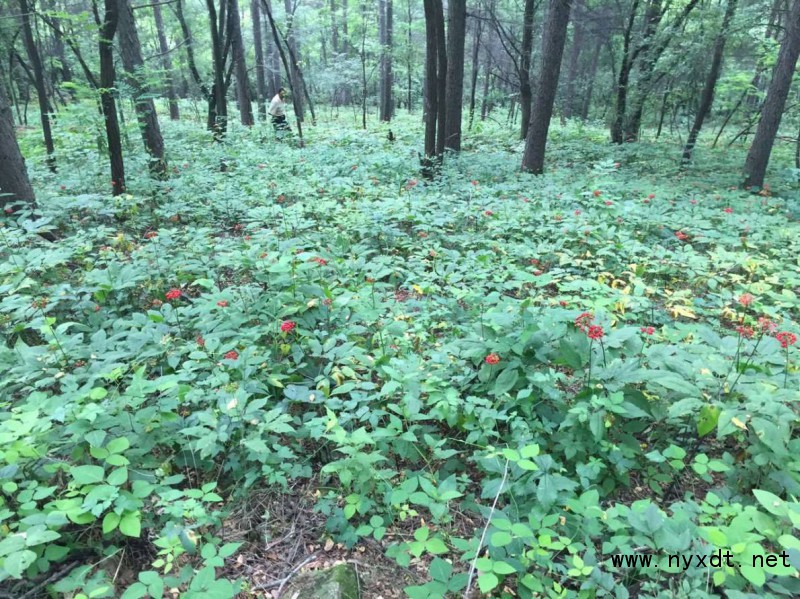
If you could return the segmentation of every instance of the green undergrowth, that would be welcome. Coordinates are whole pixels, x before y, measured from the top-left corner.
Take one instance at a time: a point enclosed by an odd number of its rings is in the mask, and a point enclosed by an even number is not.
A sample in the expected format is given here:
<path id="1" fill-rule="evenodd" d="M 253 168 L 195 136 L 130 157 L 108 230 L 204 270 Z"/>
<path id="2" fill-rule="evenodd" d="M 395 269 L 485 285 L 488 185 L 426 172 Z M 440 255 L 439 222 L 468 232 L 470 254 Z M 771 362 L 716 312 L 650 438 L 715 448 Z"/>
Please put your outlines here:
<path id="1" fill-rule="evenodd" d="M 398 140 L 389 142 L 386 127 L 362 132 L 343 120 L 306 128 L 306 148 L 274 143 L 269 127 L 233 128 L 225 144 L 212 144 L 199 122 L 164 123 L 171 172 L 168 182 L 148 180 L 135 131 L 128 130 L 128 194 L 111 198 L 106 167 L 93 142 L 98 123 L 63 110 L 56 127 L 60 172 L 54 176 L 41 168 L 35 131 L 23 136 L 40 202 L 40 216 L 3 219 L 0 240 L 0 585 L 20 592 L 62 571 L 47 587 L 53 595 L 159 597 L 177 587 L 185 598 L 248 596 L 249 581 L 225 578 L 224 564 L 249 546 L 222 541 L 223 523 L 233 506 L 258 489 L 286 490 L 300 482 L 316 488 L 328 536 L 350 547 L 371 536 L 401 567 L 422 563 L 429 582 L 405 589 L 410 598 L 462 596 L 468 584 L 493 597 L 784 597 L 800 595 L 800 441 L 795 433 L 800 398 L 798 360 L 800 256 L 796 175 L 778 149 L 771 191 L 754 196 L 736 188 L 743 150 L 698 148 L 696 165 L 679 170 L 679 145 L 666 141 L 611 147 L 600 128 L 554 125 L 544 177 L 518 174 L 521 145 L 510 132 L 491 122 L 477 124 L 460 157 L 448 158 L 435 182 L 420 178 L 418 155 L 422 133 L 418 119 L 403 116 L 391 126 Z M 114 582 L 117 565 L 144 543 L 151 551 L 131 584 Z M 668 556 L 710 555 L 720 549 L 733 557 L 720 567 L 673 565 Z M 614 555 L 653 555 L 651 566 L 613 564 Z M 761 567 L 753 559 L 783 551 L 787 559 Z M 45 228 L 57 232 L 53 243 L 36 234 Z"/>

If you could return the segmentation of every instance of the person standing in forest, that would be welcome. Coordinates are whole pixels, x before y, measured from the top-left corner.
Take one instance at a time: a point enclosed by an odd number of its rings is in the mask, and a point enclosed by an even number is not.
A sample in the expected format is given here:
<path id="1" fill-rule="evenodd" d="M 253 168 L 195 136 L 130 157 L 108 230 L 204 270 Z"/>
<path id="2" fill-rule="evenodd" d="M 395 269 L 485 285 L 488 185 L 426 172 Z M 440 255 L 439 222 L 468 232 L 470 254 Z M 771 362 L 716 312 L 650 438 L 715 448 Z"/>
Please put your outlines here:
<path id="1" fill-rule="evenodd" d="M 272 122 L 273 126 L 276 131 L 287 130 L 290 128 L 286 120 L 285 109 L 285 101 L 284 101 L 286 94 L 285 88 L 281 87 L 271 101 L 268 111 L 272 118 Z"/>

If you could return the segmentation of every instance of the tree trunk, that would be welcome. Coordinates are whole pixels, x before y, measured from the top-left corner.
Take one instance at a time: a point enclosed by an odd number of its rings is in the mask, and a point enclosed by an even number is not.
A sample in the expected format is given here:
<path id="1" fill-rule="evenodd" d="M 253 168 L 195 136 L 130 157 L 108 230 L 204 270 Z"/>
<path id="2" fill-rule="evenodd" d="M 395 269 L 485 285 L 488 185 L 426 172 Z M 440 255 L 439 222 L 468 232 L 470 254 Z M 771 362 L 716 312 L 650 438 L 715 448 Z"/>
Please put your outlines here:
<path id="1" fill-rule="evenodd" d="M 160 4 L 156 1 L 152 6 L 161 56 L 162 66 L 165 72 L 166 94 L 168 98 L 170 116 L 171 120 L 179 120 L 180 116 L 178 102 L 173 73 L 173 68 L 166 37 Z"/>
<path id="2" fill-rule="evenodd" d="M 411 0 L 407 0 L 407 29 L 406 52 L 407 84 L 407 110 L 409 114 L 412 110 L 412 38 L 411 31 L 412 17 Z"/>
<path id="3" fill-rule="evenodd" d="M 482 31 L 482 21 L 480 18 L 476 20 L 473 39 L 471 81 L 469 111 L 469 120 L 468 129 L 471 130 L 473 125 L 476 99 L 476 91 L 479 67 L 479 62 L 480 42 Z"/>
<path id="4" fill-rule="evenodd" d="M 260 0 L 267 16 L 275 45 L 280 56 L 281 61 L 287 74 L 290 73 L 290 65 L 280 41 L 280 36 L 272 12 L 269 0 Z M 294 109 L 296 116 L 298 109 L 298 93 L 293 87 L 292 77 L 288 76 L 287 77 Z M 303 145 L 302 121 L 296 118 L 296 122 L 298 129 L 299 144 L 301 148 Z"/>
<path id="5" fill-rule="evenodd" d="M 615 113 L 611 128 L 611 138 L 613 143 L 620 144 L 624 142 L 624 122 L 627 104 L 628 88 L 631 70 L 631 42 L 632 32 L 638 7 L 639 0 L 633 0 L 633 2 L 626 27 L 623 37 L 623 45 L 622 60 L 616 86 L 616 98 Z"/>
<path id="6" fill-rule="evenodd" d="M 227 108 L 225 79 L 225 63 L 223 49 L 222 31 L 219 25 L 217 11 L 213 0 L 205 0 L 208 9 L 212 48 L 214 80 L 209 101 L 213 103 L 213 113 L 210 105 L 209 116 L 209 123 L 213 131 L 215 140 L 220 141 L 224 136 L 227 130 Z M 224 4 L 220 4 L 221 11 L 224 10 Z M 222 0 L 223 3 L 227 0 Z"/>
<path id="7" fill-rule="evenodd" d="M 164 144 L 157 117 L 155 105 L 148 87 L 141 50 L 141 46 L 136 28 L 133 12 L 130 5 L 130 0 L 118 0 L 119 12 L 119 19 L 118 26 L 120 51 L 124 69 L 127 74 L 127 82 L 133 90 L 135 109 L 139 126 L 146 151 L 149 156 L 149 168 L 152 175 L 158 178 L 165 178 L 167 171 L 167 166 L 164 157 Z"/>
<path id="8" fill-rule="evenodd" d="M 492 66 L 492 57 L 491 52 L 486 51 L 486 57 L 482 95 L 481 110 L 481 121 L 485 120 L 489 113 L 489 93 L 491 88 Z"/>
<path id="9" fill-rule="evenodd" d="M 446 132 L 446 116 L 447 104 L 445 100 L 447 75 L 448 66 L 447 61 L 447 46 L 445 34 L 445 24 L 442 0 L 433 0 L 436 22 L 437 66 L 437 111 L 436 156 L 441 157 L 444 152 Z"/>
<path id="10" fill-rule="evenodd" d="M 723 55 L 729 28 L 736 10 L 737 0 L 727 0 L 727 5 L 720 31 L 715 41 L 711 65 L 696 115 L 683 152 L 682 162 L 687 163 L 691 161 L 692 153 L 704 121 L 710 111 L 713 101 L 715 89 L 721 71 Z"/>
<path id="11" fill-rule="evenodd" d="M 117 29 L 119 17 L 118 0 L 104 0 L 105 11 L 104 18 L 100 31 L 99 47 L 100 65 L 100 95 L 102 111 L 104 117 L 111 171 L 112 195 L 121 195 L 125 190 L 125 176 L 121 140 L 114 93 L 115 80 L 113 40 Z"/>
<path id="12" fill-rule="evenodd" d="M 382 26 L 381 27 L 382 37 L 381 41 L 382 49 L 380 86 L 381 84 L 380 97 L 380 120 L 387 122 L 391 120 L 393 113 L 392 89 L 393 85 L 392 63 L 393 43 L 393 0 L 381 0 L 380 5 Z"/>
<path id="13" fill-rule="evenodd" d="M 27 0 L 19 0 L 19 4 L 21 15 L 23 36 L 26 49 L 33 70 L 34 80 L 40 112 L 43 136 L 48 157 L 47 162 L 48 166 L 52 172 L 56 172 L 54 149 L 50 120 L 51 108 L 48 99 L 45 83 L 44 71 L 39 52 L 34 39 L 30 17 L 30 7 Z"/>
<path id="14" fill-rule="evenodd" d="M 527 139 L 528 130 L 531 117 L 532 101 L 532 91 L 530 81 L 530 76 L 531 56 L 533 44 L 533 22 L 535 10 L 535 0 L 525 0 L 524 14 L 523 19 L 523 31 L 521 53 L 519 67 L 520 93 L 520 99 L 522 118 L 520 132 L 520 139 Z"/>
<path id="15" fill-rule="evenodd" d="M 228 0 L 228 35 L 230 40 L 236 81 L 236 89 L 239 106 L 241 124 L 248 127 L 255 125 L 250 93 L 244 45 L 242 35 L 238 0 Z"/>
<path id="16" fill-rule="evenodd" d="M 262 122 L 266 120 L 266 103 L 267 99 L 266 90 L 265 69 L 263 45 L 262 34 L 262 27 L 259 0 L 252 0 L 250 5 L 255 52 L 256 68 L 256 84 L 257 100 L 259 118 Z"/>
<path id="17" fill-rule="evenodd" d="M 746 178 L 744 182 L 744 188 L 762 188 L 769 159 L 791 85 L 793 74 L 800 52 L 800 0 L 793 0 L 789 17 L 786 23 L 786 30 L 772 78 L 762 107 L 760 120 L 745 162 Z"/>
<path id="18" fill-rule="evenodd" d="M 300 57 L 299 48 L 294 33 L 294 16 L 292 6 L 292 0 L 284 0 L 284 4 L 288 26 L 288 30 L 285 38 L 291 61 L 291 71 L 286 75 L 292 78 L 292 88 L 297 90 L 298 95 L 302 93 L 303 85 L 299 68 L 299 63 Z M 297 118 L 299 122 L 304 121 L 304 108 L 302 94 L 299 98 L 293 99 Z"/>
<path id="19" fill-rule="evenodd" d="M 587 86 L 583 100 L 581 110 L 581 119 L 585 122 L 588 118 L 589 113 L 599 62 L 599 58 L 603 43 L 602 38 L 598 38 L 595 46 L 591 64 L 588 75 L 588 81 Z"/>
<path id="20" fill-rule="evenodd" d="M 268 100 L 277 93 L 282 86 L 281 73 L 281 59 L 279 50 L 273 38 L 269 21 L 265 20 L 265 36 L 264 40 L 267 48 L 267 53 L 269 60 L 269 64 L 267 76 L 267 98 Z M 271 9 L 271 1 L 267 0 L 267 3 Z"/>
<path id="21" fill-rule="evenodd" d="M 67 83 L 73 81 L 73 75 L 66 57 L 63 35 L 60 25 L 60 20 L 56 17 L 52 18 L 53 26 L 53 49 L 55 57 L 59 63 L 58 72 L 59 70 L 61 82 Z M 56 8 L 54 1 L 50 0 L 47 5 L 48 10 L 55 12 Z M 70 88 L 68 92 L 70 96 L 74 98 L 74 90 Z"/>
<path id="22" fill-rule="evenodd" d="M 544 160 L 547 136 L 557 89 L 560 67 L 565 43 L 571 5 L 571 0 L 551 0 L 547 22 L 543 32 L 541 73 L 539 78 L 530 126 L 527 137 L 522 166 L 522 170 L 536 174 L 542 174 L 544 169 Z"/>
<path id="23" fill-rule="evenodd" d="M 466 0 L 449 0 L 448 9 L 447 56 L 447 69 L 445 99 L 446 119 L 444 147 L 455 152 L 461 152 L 461 138 L 465 44 L 466 32 Z"/>
<path id="24" fill-rule="evenodd" d="M 576 13 L 573 19 L 573 36 L 564 91 L 564 100 L 563 104 L 564 108 L 563 115 L 565 119 L 573 117 L 577 109 L 577 95 L 575 90 L 575 86 L 579 68 L 580 57 L 581 51 L 584 45 L 584 28 L 582 20 L 582 2 L 577 7 Z"/>
<path id="25" fill-rule="evenodd" d="M 339 34 L 336 16 L 337 7 L 336 0 L 330 0 L 329 5 L 329 9 L 331 21 L 331 40 L 332 50 L 334 54 L 339 54 Z"/>
<path id="26" fill-rule="evenodd" d="M 423 0 L 425 16 L 426 50 L 424 91 L 424 108 L 423 117 L 425 125 L 424 150 L 425 157 L 429 159 L 436 155 L 436 129 L 438 110 L 438 93 L 437 76 L 438 54 L 436 13 L 435 8 L 435 0 Z"/>
<path id="27" fill-rule="evenodd" d="M 21 202 L 27 204 L 31 207 L 35 207 L 35 196 L 26 171 L 24 160 L 17 143 L 11 106 L 5 91 L 5 84 L 0 77 L 0 157 L 0 209 L 11 212 L 15 210 L 12 205 Z"/>

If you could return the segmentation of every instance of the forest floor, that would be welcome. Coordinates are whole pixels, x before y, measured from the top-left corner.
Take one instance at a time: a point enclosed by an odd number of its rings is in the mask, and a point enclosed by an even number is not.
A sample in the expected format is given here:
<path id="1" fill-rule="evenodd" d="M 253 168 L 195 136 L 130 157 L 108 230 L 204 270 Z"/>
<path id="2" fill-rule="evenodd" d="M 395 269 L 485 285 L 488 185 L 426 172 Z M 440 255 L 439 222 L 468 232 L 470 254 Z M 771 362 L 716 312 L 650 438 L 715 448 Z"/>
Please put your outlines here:
<path id="1" fill-rule="evenodd" d="M 59 173 L 47 173 L 36 130 L 20 130 L 41 209 L 40 219 L 2 217 L 0 260 L 0 524 L 9 541 L 0 541 L 0 585 L 18 595 L 46 586 L 65 596 L 160 596 L 178 588 L 182 597 L 285 596 L 298 572 L 345 562 L 356 566 L 365 599 L 462 597 L 466 588 L 494 597 L 577 596 L 583 591 L 648 596 L 676 587 L 698 599 L 725 587 L 794 594 L 793 571 L 748 569 L 746 557 L 797 541 L 792 517 L 769 499 L 800 494 L 796 406 L 800 373 L 794 334 L 800 334 L 800 189 L 789 146 L 776 148 L 768 188 L 757 196 L 739 189 L 745 148 L 696 148 L 696 163 L 681 169 L 679 138 L 612 146 L 600 126 L 552 123 L 545 176 L 519 174 L 522 143 L 500 122 L 476 122 L 460 156 L 448 157 L 435 180 L 421 178 L 418 155 L 423 136 L 418 114 L 363 131 L 345 110 L 336 121 L 327 108 L 316 127 L 305 126 L 306 147 L 276 142 L 268 124 L 246 130 L 233 123 L 225 143 L 213 144 L 200 119 L 162 123 L 170 168 L 166 182 L 149 179 L 136 130 L 126 126 L 127 193 L 112 198 L 97 117 L 77 110 L 64 110 L 56 121 Z M 613 554 L 697 552 L 738 545 L 742 561 L 709 584 L 706 570 L 621 568 L 608 561 Z M 36 234 L 53 230 L 56 242 Z"/>

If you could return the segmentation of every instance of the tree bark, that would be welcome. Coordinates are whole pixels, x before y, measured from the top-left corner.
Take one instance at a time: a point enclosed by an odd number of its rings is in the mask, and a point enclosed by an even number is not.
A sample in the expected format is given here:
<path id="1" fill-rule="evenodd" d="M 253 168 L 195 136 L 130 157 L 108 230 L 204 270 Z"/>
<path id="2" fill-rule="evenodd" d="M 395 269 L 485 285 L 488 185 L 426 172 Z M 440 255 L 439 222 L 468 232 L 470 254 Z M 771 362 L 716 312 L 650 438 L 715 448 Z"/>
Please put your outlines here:
<path id="1" fill-rule="evenodd" d="M 228 35 L 231 41 L 232 56 L 236 81 L 236 89 L 239 106 L 241 124 L 248 127 L 255 125 L 250 93 L 244 45 L 242 35 L 239 11 L 238 0 L 228 0 Z"/>
<path id="2" fill-rule="evenodd" d="M 112 191 L 113 195 L 121 195 L 125 190 L 125 176 L 121 140 L 114 93 L 115 79 L 113 40 L 116 33 L 119 19 L 118 0 L 104 0 L 105 13 L 100 31 L 99 47 L 100 65 L 100 95 L 102 112 L 104 117 L 110 163 Z"/>
<path id="3" fill-rule="evenodd" d="M 393 103 L 392 96 L 393 78 L 392 67 L 393 39 L 393 0 L 380 0 L 381 40 L 382 49 L 381 56 L 380 99 L 380 121 L 390 121 L 393 115 Z"/>
<path id="4" fill-rule="evenodd" d="M 520 139 L 526 139 L 530 122 L 532 105 L 532 90 L 530 82 L 530 76 L 531 56 L 533 44 L 533 24 L 535 9 L 535 0 L 525 0 L 523 20 L 523 33 L 519 69 L 520 91 L 520 101 L 522 118 L 520 132 Z"/>
<path id="5" fill-rule="evenodd" d="M 292 87 L 300 93 L 303 88 L 303 84 L 299 70 L 299 64 L 300 56 L 299 47 L 294 32 L 294 17 L 292 4 L 292 0 L 284 0 L 284 4 L 287 21 L 287 31 L 285 39 L 291 60 L 291 70 L 287 74 L 292 80 Z M 293 99 L 294 106 L 296 113 L 296 117 L 299 122 L 304 122 L 304 107 L 302 94 Z"/>
<path id="6" fill-rule="evenodd" d="M 329 4 L 329 8 L 331 23 L 331 40 L 332 50 L 334 54 L 339 54 L 339 33 L 336 15 L 337 9 L 336 0 L 330 0 Z"/>
<path id="7" fill-rule="evenodd" d="M 439 158 L 443 155 L 444 151 L 446 132 L 446 115 L 447 105 L 445 100 L 446 96 L 446 86 L 448 65 L 447 58 L 447 44 L 445 34 L 445 26 L 443 6 L 442 0 L 433 0 L 434 8 L 436 15 L 437 70 L 437 123 L 436 154 Z"/>
<path id="8" fill-rule="evenodd" d="M 745 174 L 744 188 L 762 188 L 767 167 L 774 142 L 791 85 L 793 74 L 800 52 L 800 0 L 793 0 L 786 26 L 786 30 L 772 78 L 762 107 L 760 120 L 745 162 Z"/>
<path id="9" fill-rule="evenodd" d="M 436 130 L 438 110 L 438 87 L 437 76 L 438 56 L 437 29 L 435 5 L 435 0 L 423 0 L 425 16 L 426 50 L 424 92 L 423 96 L 424 102 L 423 118 L 425 125 L 424 150 L 425 156 L 429 159 L 436 155 Z"/>
<path id="10" fill-rule="evenodd" d="M 591 64 L 588 75 L 588 80 L 586 89 L 581 108 L 581 117 L 582 121 L 586 121 L 588 118 L 597 72 L 599 64 L 599 58 L 603 43 L 602 38 L 598 38 L 595 46 Z"/>
<path id="11" fill-rule="evenodd" d="M 411 32 L 412 16 L 411 0 L 407 0 L 407 18 L 406 61 L 407 85 L 407 111 L 410 113 L 412 109 L 412 36 Z"/>
<path id="12" fill-rule="evenodd" d="M 30 17 L 31 10 L 27 0 L 19 0 L 19 4 L 21 15 L 23 38 L 33 73 L 40 113 L 43 134 L 47 155 L 47 164 L 52 172 L 56 172 L 55 152 L 50 120 L 51 107 L 49 103 L 45 82 L 44 70 L 38 49 L 33 34 Z"/>
<path id="13" fill-rule="evenodd" d="M 152 5 L 162 62 L 162 66 L 165 72 L 165 82 L 166 94 L 168 98 L 170 116 L 171 120 L 179 120 L 180 116 L 178 101 L 175 86 L 172 63 L 169 53 L 169 49 L 165 32 L 160 3 L 156 2 Z"/>
<path id="14" fill-rule="evenodd" d="M 526 140 L 525 151 L 523 157 L 522 170 L 536 174 L 542 174 L 544 169 L 544 160 L 547 136 L 557 89 L 560 69 L 566 37 L 572 0 L 551 0 L 546 26 L 543 32 L 541 73 L 539 78 L 529 131 Z"/>
<path id="15" fill-rule="evenodd" d="M 24 159 L 19 149 L 16 137 L 12 111 L 5 89 L 4 81 L 0 77 L 0 210 L 12 212 L 16 209 L 11 206 L 21 202 L 35 208 L 35 196 L 26 171 Z"/>
<path id="16" fill-rule="evenodd" d="M 473 40 L 471 71 L 471 80 L 469 110 L 469 119 L 468 130 L 472 129 L 474 119 L 476 98 L 476 91 L 479 68 L 479 61 L 480 43 L 482 31 L 482 19 L 476 19 Z"/>
<path id="17" fill-rule="evenodd" d="M 715 88 L 721 71 L 723 55 L 730 25 L 736 10 L 737 0 L 727 0 L 727 5 L 720 31 L 715 41 L 711 65 L 701 97 L 700 103 L 682 155 L 682 162 L 687 163 L 691 161 L 693 150 L 704 121 L 709 113 L 713 103 Z M 661 121 L 663 122 L 663 108 Z"/>
<path id="18" fill-rule="evenodd" d="M 448 11 L 447 56 L 447 69 L 445 99 L 446 111 L 445 148 L 457 152 L 461 151 L 463 89 L 466 28 L 466 0 L 449 0 Z"/>
<path id="19" fill-rule="evenodd" d="M 628 88 L 632 64 L 631 63 L 631 50 L 632 32 L 639 3 L 639 0 L 633 0 L 628 20 L 623 37 L 623 43 L 622 60 L 616 86 L 616 102 L 614 119 L 611 126 L 611 138 L 613 143 L 620 144 L 624 142 L 624 122 L 627 105 Z"/>
<path id="20" fill-rule="evenodd" d="M 148 166 L 152 175 L 158 178 L 166 178 L 167 166 L 164 156 L 164 146 L 154 102 L 147 84 L 140 44 L 130 0 L 118 0 L 119 10 L 119 18 L 118 27 L 120 51 L 124 69 L 127 74 L 127 82 L 133 90 L 135 110 L 145 149 L 149 157 Z"/>
<path id="21" fill-rule="evenodd" d="M 210 100 L 213 104 L 213 110 L 209 109 L 209 124 L 213 131 L 215 140 L 220 141 L 224 136 L 227 130 L 227 113 L 226 90 L 224 78 L 225 63 L 223 47 L 222 32 L 219 24 L 223 18 L 218 19 L 217 11 L 213 0 L 205 0 L 208 9 L 212 48 L 214 79 Z M 224 10 L 224 4 L 226 0 L 222 0 L 221 11 Z"/>
<path id="22" fill-rule="evenodd" d="M 259 0 L 251 0 L 250 10 L 251 14 L 256 65 L 256 84 L 257 100 L 259 118 L 262 122 L 266 120 L 266 104 L 267 98 L 265 74 L 266 70 L 264 60 L 264 50 L 262 36 L 262 27 Z"/>
<path id="23" fill-rule="evenodd" d="M 563 115 L 565 119 L 573 117 L 576 111 L 577 96 L 575 86 L 579 68 L 580 57 L 584 44 L 584 26 L 582 20 L 582 2 L 576 6 L 576 13 L 573 19 L 573 35 L 567 71 L 567 77 L 564 89 Z"/>

